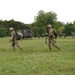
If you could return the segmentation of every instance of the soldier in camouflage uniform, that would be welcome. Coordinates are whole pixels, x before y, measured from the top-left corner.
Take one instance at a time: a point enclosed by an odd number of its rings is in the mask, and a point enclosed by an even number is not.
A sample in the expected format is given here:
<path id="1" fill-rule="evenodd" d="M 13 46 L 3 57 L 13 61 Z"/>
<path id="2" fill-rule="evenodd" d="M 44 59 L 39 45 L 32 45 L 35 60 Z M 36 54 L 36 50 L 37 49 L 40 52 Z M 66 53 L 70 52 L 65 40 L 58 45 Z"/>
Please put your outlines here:
<path id="1" fill-rule="evenodd" d="M 13 27 L 10 27 L 9 30 L 11 33 L 11 41 L 10 39 L 9 43 L 12 42 L 12 46 L 14 51 L 15 51 L 15 44 L 22 52 L 22 48 L 19 46 L 18 41 L 16 38 L 16 34 Z"/>
<path id="2" fill-rule="evenodd" d="M 61 49 L 54 43 L 56 43 L 54 34 L 53 30 L 54 31 L 52 27 L 53 26 L 49 24 L 48 27 L 48 33 L 49 39 L 48 37 L 49 44 L 48 44 L 50 51 L 51 49 L 51 45 L 58 49 L 59 50 Z"/>

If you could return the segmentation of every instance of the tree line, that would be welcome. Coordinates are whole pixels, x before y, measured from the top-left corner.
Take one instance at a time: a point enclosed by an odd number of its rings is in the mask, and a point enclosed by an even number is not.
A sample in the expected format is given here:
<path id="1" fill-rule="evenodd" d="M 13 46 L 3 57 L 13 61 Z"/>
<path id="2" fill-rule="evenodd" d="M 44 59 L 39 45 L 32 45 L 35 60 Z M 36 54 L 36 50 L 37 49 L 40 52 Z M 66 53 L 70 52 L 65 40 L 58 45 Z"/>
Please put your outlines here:
<path id="1" fill-rule="evenodd" d="M 0 20 L 0 37 L 9 36 L 10 35 L 9 30 L 10 27 L 14 27 L 16 29 L 21 28 L 23 24 L 24 23 L 22 23 L 18 21 L 16 21 L 12 19 L 13 20 L 6 21 L 8 20 L 2 21 L 4 20 Z"/>
<path id="2" fill-rule="evenodd" d="M 59 34 L 63 34 L 66 33 L 67 35 L 71 35 L 71 32 L 75 32 L 75 20 L 73 23 L 69 22 L 71 23 L 67 22 L 65 25 L 64 23 L 57 20 L 57 14 L 56 13 L 52 11 L 48 12 L 43 12 L 45 11 L 41 10 L 36 14 L 38 15 L 34 17 L 34 22 L 30 24 L 25 24 L 21 22 L 13 20 L 14 19 L 7 21 L 8 20 L 4 20 L 6 21 L 0 20 L 0 37 L 9 36 L 10 35 L 9 31 L 9 27 L 14 27 L 16 29 L 21 29 L 22 27 L 22 25 L 26 25 L 31 29 L 32 33 L 32 35 L 36 37 L 37 36 L 43 34 L 41 33 L 45 34 L 46 33 L 47 25 L 50 24 L 54 27 L 52 28 L 55 28 Z"/>

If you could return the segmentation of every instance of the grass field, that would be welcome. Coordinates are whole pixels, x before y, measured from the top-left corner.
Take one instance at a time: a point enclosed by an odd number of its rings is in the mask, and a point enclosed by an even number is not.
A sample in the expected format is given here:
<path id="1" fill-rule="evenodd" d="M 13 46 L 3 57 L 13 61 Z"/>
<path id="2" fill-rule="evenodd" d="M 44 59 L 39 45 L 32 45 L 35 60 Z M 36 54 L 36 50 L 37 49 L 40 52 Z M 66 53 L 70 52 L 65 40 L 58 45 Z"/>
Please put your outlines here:
<path id="1" fill-rule="evenodd" d="M 23 49 L 25 51 L 21 52 L 16 46 L 16 51 L 13 51 L 10 43 L 9 42 L 10 38 L 6 37 L 7 38 L 0 38 L 0 75 L 75 75 L 75 38 L 72 39 L 71 37 L 67 37 L 66 39 L 63 38 L 59 39 L 58 37 L 57 42 L 57 46 L 58 44 L 61 48 L 61 50 L 59 51 L 55 48 L 53 46 L 51 51 L 50 51 L 44 41 L 46 40 L 41 38 L 39 39 L 35 38 L 31 39 L 26 39 L 21 41 L 23 42 L 19 41 L 19 43 Z"/>

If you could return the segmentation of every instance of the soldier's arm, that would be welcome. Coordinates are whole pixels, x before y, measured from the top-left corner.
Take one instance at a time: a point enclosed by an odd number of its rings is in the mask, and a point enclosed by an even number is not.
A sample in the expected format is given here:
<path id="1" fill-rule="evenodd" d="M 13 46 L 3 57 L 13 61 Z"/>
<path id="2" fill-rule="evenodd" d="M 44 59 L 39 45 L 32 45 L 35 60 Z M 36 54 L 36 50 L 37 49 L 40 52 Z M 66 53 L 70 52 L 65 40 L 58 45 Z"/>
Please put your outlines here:
<path id="1" fill-rule="evenodd" d="M 11 38 L 9 42 L 10 43 L 13 39 L 13 34 L 11 34 Z"/>
<path id="2" fill-rule="evenodd" d="M 48 34 L 47 32 L 45 35 L 45 42 L 47 45 Z"/>

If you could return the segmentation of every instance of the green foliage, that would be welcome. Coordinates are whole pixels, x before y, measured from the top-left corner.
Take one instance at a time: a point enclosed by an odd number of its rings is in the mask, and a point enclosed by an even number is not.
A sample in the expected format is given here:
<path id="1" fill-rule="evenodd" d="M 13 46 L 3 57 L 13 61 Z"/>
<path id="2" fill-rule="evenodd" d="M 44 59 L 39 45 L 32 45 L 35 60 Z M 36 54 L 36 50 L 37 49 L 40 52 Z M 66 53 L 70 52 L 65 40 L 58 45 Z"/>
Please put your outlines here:
<path id="1" fill-rule="evenodd" d="M 0 37 L 8 36 L 7 35 L 7 29 L 5 28 L 1 29 L 0 27 Z"/>
<path id="2" fill-rule="evenodd" d="M 40 35 L 43 33 L 45 33 L 46 29 L 48 24 L 52 24 L 52 25 L 56 22 L 57 18 L 55 17 L 57 17 L 56 13 L 52 12 L 53 11 L 45 13 L 43 10 L 41 10 L 37 13 L 39 14 L 35 17 L 35 21 L 34 26 L 35 26 L 37 30 Z"/>
<path id="3" fill-rule="evenodd" d="M 54 28 L 60 33 L 66 33 L 67 35 L 71 35 L 71 32 L 75 32 L 75 20 L 73 23 L 69 23 L 63 24 L 62 22 L 58 21 L 57 20 L 57 14 L 56 13 L 52 11 L 48 12 L 43 12 L 45 11 L 41 10 L 36 14 L 38 15 L 34 17 L 34 22 L 31 24 L 25 24 L 21 22 L 13 20 L 14 19 L 8 20 L 10 21 L 4 20 L 6 21 L 0 20 L 0 28 L 3 28 L 1 29 L 0 30 L 0 37 L 3 36 L 1 37 L 6 36 L 10 35 L 9 34 L 9 32 L 8 28 L 10 27 L 14 27 L 16 31 L 16 28 L 18 31 L 19 27 L 21 32 L 22 25 L 27 25 L 32 31 L 32 35 L 34 36 L 38 36 L 38 33 L 40 36 L 43 32 L 43 34 L 46 33 L 47 29 L 46 31 L 47 27 L 48 26 L 46 25 L 51 24 L 53 28 Z"/>
<path id="4" fill-rule="evenodd" d="M 46 25 L 51 24 L 53 25 L 57 20 L 57 14 L 55 12 L 49 11 L 51 12 L 48 12 L 44 15 L 46 15 Z"/>
<path id="5" fill-rule="evenodd" d="M 73 29 L 74 25 L 71 23 L 67 23 L 65 26 L 64 31 L 63 29 L 63 33 L 67 33 L 65 34 L 70 35 L 72 34 L 70 33 L 74 31 L 74 27 Z"/>
<path id="6" fill-rule="evenodd" d="M 12 19 L 13 20 L 9 20 L 8 23 L 8 27 L 14 27 L 15 29 L 20 28 L 22 27 L 22 23 L 17 21 L 15 21 Z"/>
<path id="7" fill-rule="evenodd" d="M 7 31 L 8 31 L 5 27 L 4 29 L 2 25 L 0 25 L 0 37 L 8 36 L 7 35 Z"/>
<path id="8" fill-rule="evenodd" d="M 38 36 L 38 32 L 36 27 L 33 27 L 32 29 L 32 33 L 34 37 Z"/>
<path id="9" fill-rule="evenodd" d="M 58 29 L 58 33 L 62 34 L 64 31 L 64 26 L 63 26 Z"/>
<path id="10" fill-rule="evenodd" d="M 63 26 L 63 23 L 58 21 L 52 26 L 58 31 L 59 28 Z"/>
<path id="11" fill-rule="evenodd" d="M 4 21 L 0 20 L 0 37 L 8 36 L 10 34 L 9 31 L 9 27 L 14 27 L 16 29 L 20 28 L 21 29 L 23 23 L 16 21 L 14 21 L 13 19 L 8 21 L 6 20 Z"/>

